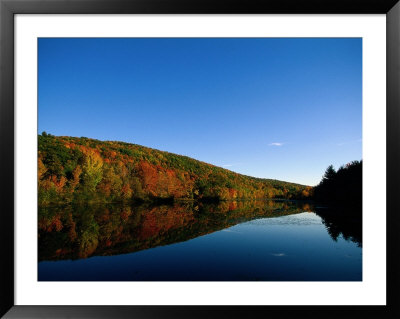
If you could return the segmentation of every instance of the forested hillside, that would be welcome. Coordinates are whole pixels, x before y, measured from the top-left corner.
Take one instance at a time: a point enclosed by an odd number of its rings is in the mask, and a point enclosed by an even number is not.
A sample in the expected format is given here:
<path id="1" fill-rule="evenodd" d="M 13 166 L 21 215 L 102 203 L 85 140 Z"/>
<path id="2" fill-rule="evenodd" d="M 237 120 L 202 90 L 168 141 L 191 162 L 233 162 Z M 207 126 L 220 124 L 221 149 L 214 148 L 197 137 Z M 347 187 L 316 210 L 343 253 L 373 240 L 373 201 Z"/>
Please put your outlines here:
<path id="1" fill-rule="evenodd" d="M 58 137 L 45 133 L 38 136 L 38 195 L 39 205 L 58 203 L 81 202 L 110 202 L 140 200 L 144 201 L 166 199 L 225 200 L 280 198 L 304 199 L 312 195 L 312 187 L 274 180 L 263 179 L 246 176 L 187 157 L 138 145 L 121 142 L 95 140 L 83 137 L 79 138 L 71 137 Z"/>

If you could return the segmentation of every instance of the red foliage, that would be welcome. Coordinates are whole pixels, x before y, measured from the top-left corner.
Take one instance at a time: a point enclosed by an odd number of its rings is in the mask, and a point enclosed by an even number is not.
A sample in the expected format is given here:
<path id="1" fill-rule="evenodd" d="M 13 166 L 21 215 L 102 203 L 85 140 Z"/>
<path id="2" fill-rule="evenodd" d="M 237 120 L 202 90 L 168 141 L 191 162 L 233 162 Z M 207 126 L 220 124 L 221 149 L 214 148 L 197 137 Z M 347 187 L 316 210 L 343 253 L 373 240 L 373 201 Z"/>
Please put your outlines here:
<path id="1" fill-rule="evenodd" d="M 158 173 L 156 167 L 145 161 L 143 161 L 139 163 L 138 167 L 142 182 L 143 186 L 144 189 L 154 196 L 158 196 L 157 195 Z"/>
<path id="2" fill-rule="evenodd" d="M 146 213 L 143 217 L 141 230 L 138 237 L 142 240 L 154 237 L 166 232 L 171 229 L 175 228 L 179 228 L 192 222 L 194 219 L 193 213 L 189 211 L 182 207 L 175 207 L 166 209 L 161 207 L 157 207 Z"/>
<path id="3" fill-rule="evenodd" d="M 237 209 L 237 202 L 235 201 L 231 202 L 229 202 L 229 211 L 231 211 Z"/>

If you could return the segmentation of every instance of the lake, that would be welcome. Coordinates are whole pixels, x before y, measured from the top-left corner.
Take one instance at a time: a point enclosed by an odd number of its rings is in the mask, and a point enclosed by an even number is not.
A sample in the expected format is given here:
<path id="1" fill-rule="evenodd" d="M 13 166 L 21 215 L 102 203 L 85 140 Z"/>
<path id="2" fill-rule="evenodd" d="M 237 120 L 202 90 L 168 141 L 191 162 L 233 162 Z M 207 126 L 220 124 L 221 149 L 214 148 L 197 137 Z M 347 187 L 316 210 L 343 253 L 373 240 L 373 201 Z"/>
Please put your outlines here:
<path id="1" fill-rule="evenodd" d="M 38 281 L 362 281 L 362 233 L 361 212 L 348 209 L 336 209 L 321 207 L 316 204 L 285 201 L 266 200 L 262 201 L 252 201 L 208 203 L 184 202 L 167 205 L 137 205 L 113 204 L 49 207 L 39 207 L 38 226 Z"/>

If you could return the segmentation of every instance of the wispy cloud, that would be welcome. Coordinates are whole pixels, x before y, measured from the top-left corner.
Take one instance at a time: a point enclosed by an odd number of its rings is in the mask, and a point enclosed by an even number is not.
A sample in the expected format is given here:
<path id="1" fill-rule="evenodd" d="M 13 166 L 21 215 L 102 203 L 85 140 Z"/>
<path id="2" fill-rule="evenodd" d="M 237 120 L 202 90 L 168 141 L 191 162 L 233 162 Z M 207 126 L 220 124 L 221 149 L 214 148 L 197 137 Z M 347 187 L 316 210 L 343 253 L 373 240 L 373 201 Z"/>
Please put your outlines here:
<path id="1" fill-rule="evenodd" d="M 220 165 L 223 167 L 230 167 L 242 164 L 240 163 L 231 163 L 233 164 L 228 164 Z"/>
<path id="2" fill-rule="evenodd" d="M 271 255 L 278 257 L 282 257 L 287 255 L 284 253 L 272 253 Z"/>
<path id="3" fill-rule="evenodd" d="M 270 143 L 269 146 L 280 146 L 284 145 L 284 143 L 276 142 L 272 142 L 274 143 Z"/>
<path id="4" fill-rule="evenodd" d="M 356 143 L 358 142 L 362 142 L 362 141 L 361 137 L 360 139 L 354 140 L 349 141 L 336 144 L 339 146 L 342 146 L 348 144 Z"/>

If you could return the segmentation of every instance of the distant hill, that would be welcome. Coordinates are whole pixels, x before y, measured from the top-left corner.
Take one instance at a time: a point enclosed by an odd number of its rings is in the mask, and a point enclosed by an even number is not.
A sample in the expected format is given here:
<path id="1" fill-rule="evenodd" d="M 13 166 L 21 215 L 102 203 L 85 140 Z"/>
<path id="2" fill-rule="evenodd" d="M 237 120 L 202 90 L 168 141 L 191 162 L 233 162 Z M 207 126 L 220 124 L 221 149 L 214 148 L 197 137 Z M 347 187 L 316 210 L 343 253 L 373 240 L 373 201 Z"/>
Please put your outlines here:
<path id="1" fill-rule="evenodd" d="M 233 200 L 277 198 L 294 199 L 302 199 L 309 198 L 312 192 L 312 187 L 277 180 L 257 178 L 243 175 L 203 162 L 187 157 L 134 144 L 112 141 L 101 141 L 84 137 L 83 138 L 56 136 L 44 133 L 38 136 L 38 197 L 39 205 L 57 204 L 75 202 L 98 202 L 171 200 L 175 199 L 190 200 Z"/>

